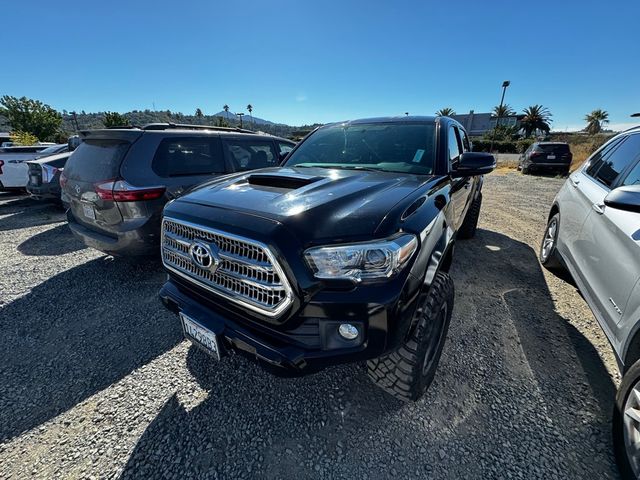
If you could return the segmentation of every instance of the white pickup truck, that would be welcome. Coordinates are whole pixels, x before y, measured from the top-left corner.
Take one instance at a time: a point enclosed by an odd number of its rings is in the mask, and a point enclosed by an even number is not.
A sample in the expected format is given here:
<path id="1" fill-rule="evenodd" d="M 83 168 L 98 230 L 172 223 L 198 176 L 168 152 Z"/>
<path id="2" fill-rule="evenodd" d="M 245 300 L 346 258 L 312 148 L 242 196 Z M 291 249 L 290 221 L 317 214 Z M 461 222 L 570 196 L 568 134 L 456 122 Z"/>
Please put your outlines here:
<path id="1" fill-rule="evenodd" d="M 0 191 L 4 190 L 21 189 L 25 188 L 28 182 L 28 166 L 25 162 L 45 156 L 68 151 L 68 144 L 49 145 L 45 145 L 25 146 L 16 146 L 0 148 Z"/>

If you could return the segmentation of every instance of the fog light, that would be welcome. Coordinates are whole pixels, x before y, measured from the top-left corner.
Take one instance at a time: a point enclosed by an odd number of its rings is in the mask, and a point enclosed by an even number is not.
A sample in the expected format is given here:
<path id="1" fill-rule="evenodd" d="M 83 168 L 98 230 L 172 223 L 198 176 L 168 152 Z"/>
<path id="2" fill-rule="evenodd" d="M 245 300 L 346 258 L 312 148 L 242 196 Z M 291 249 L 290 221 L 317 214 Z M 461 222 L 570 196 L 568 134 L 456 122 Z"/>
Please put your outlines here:
<path id="1" fill-rule="evenodd" d="M 357 338 L 359 333 L 357 328 L 353 325 L 348 323 L 344 323 L 339 326 L 339 333 L 344 339 L 351 340 Z"/>

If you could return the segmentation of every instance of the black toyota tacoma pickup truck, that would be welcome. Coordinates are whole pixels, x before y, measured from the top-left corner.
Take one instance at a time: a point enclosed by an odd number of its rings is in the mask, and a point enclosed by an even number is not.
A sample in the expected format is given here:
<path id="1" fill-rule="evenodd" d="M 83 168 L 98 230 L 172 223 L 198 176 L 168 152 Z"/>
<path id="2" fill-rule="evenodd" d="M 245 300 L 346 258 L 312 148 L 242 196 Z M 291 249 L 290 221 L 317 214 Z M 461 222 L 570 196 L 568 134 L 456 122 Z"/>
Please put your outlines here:
<path id="1" fill-rule="evenodd" d="M 162 233 L 162 260 L 170 276 L 159 294 L 165 306 L 180 316 L 185 336 L 217 359 L 232 350 L 244 351 L 269 364 L 304 372 L 338 363 L 367 360 L 369 375 L 379 386 L 402 400 L 417 400 L 431 383 L 441 354 L 453 308 L 454 286 L 448 273 L 456 240 L 474 236 L 481 205 L 482 175 L 492 171 L 496 162 L 490 154 L 472 152 L 463 126 L 448 117 L 375 118 L 331 124 L 315 130 L 291 151 L 280 167 L 239 173 L 216 179 L 167 204 L 164 210 Z"/>

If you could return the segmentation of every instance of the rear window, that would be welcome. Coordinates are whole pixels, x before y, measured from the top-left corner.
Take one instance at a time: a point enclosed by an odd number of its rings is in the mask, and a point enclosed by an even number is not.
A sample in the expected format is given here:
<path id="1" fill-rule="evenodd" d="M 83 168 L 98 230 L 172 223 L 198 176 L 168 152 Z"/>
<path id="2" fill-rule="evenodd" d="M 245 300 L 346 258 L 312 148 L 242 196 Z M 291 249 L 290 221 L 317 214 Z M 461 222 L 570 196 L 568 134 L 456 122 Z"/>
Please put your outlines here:
<path id="1" fill-rule="evenodd" d="M 88 182 L 95 182 L 115 178 L 119 175 L 119 168 L 123 158 L 130 145 L 130 143 L 119 140 L 85 140 L 77 148 L 67 162 L 65 169 L 65 176 L 70 179 Z"/>
<path id="2" fill-rule="evenodd" d="M 213 174 L 225 172 L 225 162 L 219 137 L 189 137 L 179 138 L 173 137 L 162 140 L 155 154 L 152 164 L 153 171 L 160 177 L 170 177 Z"/>
<path id="3" fill-rule="evenodd" d="M 278 162 L 278 157 L 275 151 L 272 141 L 256 140 L 234 139 L 225 140 L 225 144 L 229 152 L 229 155 L 236 171 L 244 171 L 262 168 L 277 166 Z"/>
<path id="4" fill-rule="evenodd" d="M 554 153 L 561 154 L 570 153 L 569 146 L 566 144 L 538 144 L 537 148 L 545 153 Z"/>

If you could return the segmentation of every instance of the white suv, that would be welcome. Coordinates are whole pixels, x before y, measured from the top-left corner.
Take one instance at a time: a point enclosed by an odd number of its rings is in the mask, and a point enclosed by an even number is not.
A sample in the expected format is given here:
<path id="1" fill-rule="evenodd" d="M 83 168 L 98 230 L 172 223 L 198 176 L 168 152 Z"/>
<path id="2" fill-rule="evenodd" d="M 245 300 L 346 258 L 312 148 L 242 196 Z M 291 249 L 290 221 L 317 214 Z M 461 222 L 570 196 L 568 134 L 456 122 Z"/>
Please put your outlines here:
<path id="1" fill-rule="evenodd" d="M 572 174 L 557 195 L 551 210 L 540 252 L 540 262 L 549 269 L 564 267 L 569 271 L 612 345 L 624 376 L 617 396 L 613 422 L 614 442 L 620 469 L 625 478 L 640 478 L 640 126 L 617 135 L 595 152 L 580 169 Z"/>

